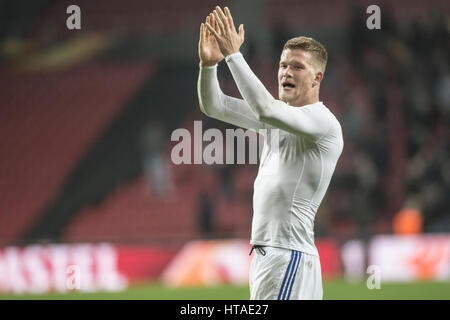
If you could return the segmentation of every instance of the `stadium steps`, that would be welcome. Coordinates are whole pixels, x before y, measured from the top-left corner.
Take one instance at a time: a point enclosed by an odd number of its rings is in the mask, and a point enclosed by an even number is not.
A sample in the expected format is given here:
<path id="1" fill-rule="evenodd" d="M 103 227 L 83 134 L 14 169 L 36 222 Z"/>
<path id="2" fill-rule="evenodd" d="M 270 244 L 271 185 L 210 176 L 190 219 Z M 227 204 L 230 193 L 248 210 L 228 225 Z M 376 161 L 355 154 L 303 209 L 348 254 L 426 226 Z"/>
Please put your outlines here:
<path id="1" fill-rule="evenodd" d="M 186 109 L 191 109 L 192 102 L 187 102 L 185 97 L 191 95 L 195 100 L 196 71 L 198 66 L 187 66 L 174 63 L 165 64 L 161 61 L 156 71 L 151 76 L 132 97 L 123 102 L 126 106 L 103 133 L 94 141 L 84 156 L 72 169 L 64 184 L 60 186 L 61 192 L 44 209 L 40 217 L 22 236 L 22 241 L 27 242 L 48 239 L 52 241 L 62 241 L 66 230 L 78 215 L 86 209 L 101 206 L 106 199 L 119 188 L 131 183 L 143 174 L 143 168 L 144 156 L 141 144 L 143 130 L 150 124 L 156 121 L 162 123 L 165 133 L 173 131 L 180 123 Z M 172 94 L 176 88 L 178 95 Z M 122 225 L 125 230 L 132 230 L 126 227 Z M 111 85 L 111 90 L 117 89 Z"/>
<path id="2" fill-rule="evenodd" d="M 17 241 L 30 225 L 38 221 L 42 212 L 53 199 L 59 196 L 60 188 L 72 169 L 83 156 L 85 152 L 105 129 L 124 105 L 127 99 L 150 69 L 148 64 L 135 64 L 123 65 L 93 63 L 68 70 L 32 73 L 12 73 L 6 72 L 0 75 L 0 84 L 9 90 L 3 91 L 2 104 L 0 111 L 0 148 L 2 152 L 0 159 L 1 174 L 0 185 L 1 200 L 0 205 L 0 241 L 7 243 Z"/>
<path id="3" fill-rule="evenodd" d="M 196 230 L 195 223 L 195 204 L 197 189 L 185 184 L 178 187 L 175 194 L 167 194 L 160 196 L 153 194 L 149 187 L 149 183 L 144 176 L 140 176 L 132 182 L 122 185 L 107 197 L 99 206 L 86 208 L 77 215 L 64 232 L 63 239 L 72 242 L 89 240 L 93 241 L 104 240 L 120 242 L 139 241 L 149 241 L 162 239 L 192 236 Z"/>

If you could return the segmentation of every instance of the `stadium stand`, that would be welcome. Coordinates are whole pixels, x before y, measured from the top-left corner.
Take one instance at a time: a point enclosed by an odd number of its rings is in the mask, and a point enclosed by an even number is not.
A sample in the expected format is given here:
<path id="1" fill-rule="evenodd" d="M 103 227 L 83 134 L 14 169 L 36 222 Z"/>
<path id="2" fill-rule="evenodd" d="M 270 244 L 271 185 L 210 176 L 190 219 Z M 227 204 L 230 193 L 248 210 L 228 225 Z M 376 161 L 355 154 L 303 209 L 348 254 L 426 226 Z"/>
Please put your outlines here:
<path id="1" fill-rule="evenodd" d="M 2 172 L 0 195 L 2 193 L 0 224 L 8 228 L 1 228 L 0 239 L 4 242 L 16 241 L 29 225 L 38 219 L 40 213 L 51 200 L 58 196 L 60 186 L 86 151 L 109 125 L 142 80 L 152 70 L 151 65 L 141 63 L 133 64 L 99 64 L 96 63 L 77 67 L 73 69 L 51 72 L 27 73 L 1 73 L 0 84 L 7 89 L 2 95 L 2 104 L 0 120 L 1 150 L 0 165 Z"/>

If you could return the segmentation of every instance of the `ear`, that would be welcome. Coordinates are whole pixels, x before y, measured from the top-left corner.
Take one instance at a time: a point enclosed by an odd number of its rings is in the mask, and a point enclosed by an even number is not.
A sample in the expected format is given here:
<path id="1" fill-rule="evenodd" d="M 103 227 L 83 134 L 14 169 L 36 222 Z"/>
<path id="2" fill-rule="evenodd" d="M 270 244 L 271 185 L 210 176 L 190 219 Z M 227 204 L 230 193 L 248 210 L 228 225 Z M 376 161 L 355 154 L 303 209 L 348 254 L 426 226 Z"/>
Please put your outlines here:
<path id="1" fill-rule="evenodd" d="M 315 87 L 319 85 L 323 78 L 323 73 L 324 72 L 318 71 L 315 73 L 315 77 L 312 84 L 312 87 Z"/>

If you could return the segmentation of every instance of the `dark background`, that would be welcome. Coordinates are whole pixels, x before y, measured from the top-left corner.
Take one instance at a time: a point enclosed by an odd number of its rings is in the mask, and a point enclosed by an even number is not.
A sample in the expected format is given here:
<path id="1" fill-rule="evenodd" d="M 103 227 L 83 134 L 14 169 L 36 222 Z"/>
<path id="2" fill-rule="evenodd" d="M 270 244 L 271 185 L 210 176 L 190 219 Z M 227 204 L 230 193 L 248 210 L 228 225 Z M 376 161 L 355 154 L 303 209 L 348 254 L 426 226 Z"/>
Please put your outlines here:
<path id="1" fill-rule="evenodd" d="M 0 7 L 0 245 L 46 242 L 94 242 L 98 241 L 179 244 L 194 238 L 250 237 L 253 183 L 258 165 L 175 165 L 170 161 L 171 133 L 178 128 L 193 129 L 193 120 L 203 120 L 203 128 L 225 129 L 234 127 L 206 117 L 199 112 L 196 88 L 198 69 L 197 45 L 199 25 L 216 4 L 229 6 L 236 23 L 245 25 L 246 39 L 241 50 L 254 71 L 272 93 L 276 96 L 278 59 L 285 40 L 298 35 L 312 36 L 328 49 L 329 60 L 321 90 L 321 99 L 339 119 L 343 129 L 345 146 L 329 188 L 316 217 L 315 236 L 341 239 L 369 237 L 376 234 L 393 232 L 392 223 L 395 214 L 405 208 L 416 208 L 423 216 L 423 233 L 450 232 L 449 197 L 450 193 L 449 128 L 450 104 L 449 47 L 449 1 L 292 1 L 152 1 L 148 0 L 2 1 Z M 66 7 L 75 3 L 81 8 L 81 30 L 68 30 Z M 375 3 L 381 8 L 381 30 L 368 30 L 366 7 Z M 226 67 L 221 62 L 219 72 L 223 92 L 240 96 Z"/>

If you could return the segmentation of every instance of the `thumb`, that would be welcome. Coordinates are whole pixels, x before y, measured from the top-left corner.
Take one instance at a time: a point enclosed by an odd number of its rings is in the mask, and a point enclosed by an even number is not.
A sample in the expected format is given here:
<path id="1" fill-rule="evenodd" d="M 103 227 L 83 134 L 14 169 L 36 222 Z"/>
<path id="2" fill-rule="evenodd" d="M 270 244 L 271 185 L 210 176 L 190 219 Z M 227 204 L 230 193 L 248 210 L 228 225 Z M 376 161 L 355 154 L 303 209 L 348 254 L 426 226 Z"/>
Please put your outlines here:
<path id="1" fill-rule="evenodd" d="M 239 29 L 239 35 L 242 37 L 244 37 L 245 32 L 244 29 L 244 25 L 242 24 L 240 24 Z"/>

